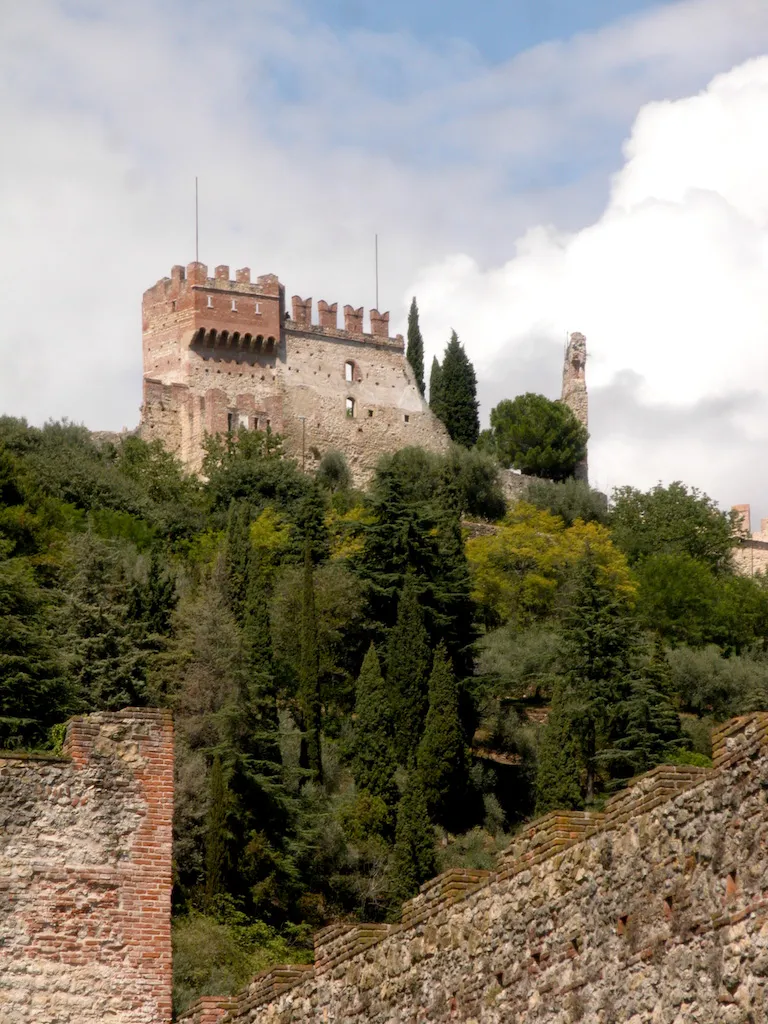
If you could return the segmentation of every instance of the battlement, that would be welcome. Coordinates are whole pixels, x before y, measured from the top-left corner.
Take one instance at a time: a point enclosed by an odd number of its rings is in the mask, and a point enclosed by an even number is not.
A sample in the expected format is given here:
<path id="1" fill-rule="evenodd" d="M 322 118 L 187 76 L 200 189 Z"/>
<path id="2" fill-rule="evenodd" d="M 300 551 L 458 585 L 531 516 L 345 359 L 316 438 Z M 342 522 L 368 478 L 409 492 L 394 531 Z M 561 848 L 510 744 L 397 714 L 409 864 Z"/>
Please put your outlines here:
<path id="1" fill-rule="evenodd" d="M 575 991 L 599 983 L 609 946 L 616 971 L 662 962 L 667 947 L 686 941 L 706 944 L 711 933 L 754 917 L 756 929 L 768 924 L 768 903 L 753 886 L 742 894 L 738 856 L 741 828 L 759 829 L 768 825 L 763 791 L 768 773 L 768 713 L 754 713 L 724 723 L 713 734 L 713 769 L 681 765 L 659 765 L 607 801 L 605 812 L 553 811 L 525 827 L 499 856 L 495 871 L 452 869 L 423 884 L 418 895 L 404 904 L 400 924 L 334 923 L 316 934 L 314 967 L 274 969 L 259 976 L 238 999 L 238 1007 L 219 1010 L 221 1024 L 256 1024 L 289 1019 L 299 1024 L 337 1019 L 368 1021 L 416 1018 L 429 1005 L 418 1001 L 436 986 L 447 990 L 446 1001 L 460 1020 L 478 1016 L 479 1005 L 495 1006 L 488 993 L 525 1022 L 530 991 L 559 993 L 546 1020 L 556 1020 L 557 1009 Z M 709 912 L 700 904 L 713 889 L 712 873 L 722 872 L 723 905 Z M 745 804 L 734 817 L 730 786 Z M 195 1008 L 188 1024 L 207 1024 Z M 589 917 L 599 903 L 599 933 Z M 374 985 L 377 1006 L 363 995 Z M 606 876 L 600 884 L 590 881 L 592 871 Z M 584 945 L 601 947 L 591 960 Z M 488 1021 L 512 1019 L 500 1011 Z M 649 990 L 659 990 L 655 975 Z M 649 934 L 640 937 L 641 921 Z M 729 822 L 734 838 L 725 836 Z"/>
<path id="2" fill-rule="evenodd" d="M 338 327 L 338 303 L 330 303 L 321 299 L 318 303 L 318 323 L 312 323 L 312 297 L 304 299 L 294 294 L 291 301 L 291 317 L 285 321 L 285 329 L 291 331 L 316 334 L 321 336 L 360 341 L 380 345 L 404 351 L 404 340 L 402 335 L 389 336 L 389 312 L 381 312 L 376 309 L 370 309 L 371 332 L 367 333 L 363 331 L 364 307 L 356 308 L 348 304 L 343 307 L 344 325 L 343 329 Z"/>

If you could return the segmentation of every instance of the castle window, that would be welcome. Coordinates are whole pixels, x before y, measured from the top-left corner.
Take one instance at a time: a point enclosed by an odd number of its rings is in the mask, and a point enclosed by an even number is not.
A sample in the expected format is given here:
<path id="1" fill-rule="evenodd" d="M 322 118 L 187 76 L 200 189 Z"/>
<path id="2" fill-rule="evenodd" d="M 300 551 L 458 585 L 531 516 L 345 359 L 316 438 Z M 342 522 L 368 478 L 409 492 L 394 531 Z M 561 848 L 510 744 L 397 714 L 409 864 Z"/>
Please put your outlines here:
<path id="1" fill-rule="evenodd" d="M 238 426 L 243 429 L 248 429 L 248 417 L 247 413 L 238 413 Z"/>
<path id="2" fill-rule="evenodd" d="M 345 380 L 348 382 L 352 382 L 354 378 L 354 363 L 351 361 L 346 361 L 345 364 Z"/>
<path id="3" fill-rule="evenodd" d="M 234 424 L 234 413 L 228 411 L 227 418 L 227 427 L 228 433 L 232 431 Z"/>
<path id="4" fill-rule="evenodd" d="M 353 418 L 354 416 L 355 403 L 353 398 L 349 397 L 346 400 L 346 416 L 349 418 Z"/>
<path id="5" fill-rule="evenodd" d="M 404 414 L 404 422 L 407 423 L 409 422 L 409 414 Z"/>
<path id="6" fill-rule="evenodd" d="M 372 418 L 374 413 L 373 409 L 368 409 L 367 412 L 368 418 Z"/>
<path id="7" fill-rule="evenodd" d="M 255 314 L 257 315 L 261 315 L 260 304 L 261 303 L 257 302 L 255 304 Z"/>
<path id="8" fill-rule="evenodd" d="M 237 311 L 237 304 L 235 299 L 231 299 L 231 311 Z"/>
<path id="9" fill-rule="evenodd" d="M 207 298 L 207 308 L 213 308 L 213 303 L 212 296 L 208 295 Z"/>

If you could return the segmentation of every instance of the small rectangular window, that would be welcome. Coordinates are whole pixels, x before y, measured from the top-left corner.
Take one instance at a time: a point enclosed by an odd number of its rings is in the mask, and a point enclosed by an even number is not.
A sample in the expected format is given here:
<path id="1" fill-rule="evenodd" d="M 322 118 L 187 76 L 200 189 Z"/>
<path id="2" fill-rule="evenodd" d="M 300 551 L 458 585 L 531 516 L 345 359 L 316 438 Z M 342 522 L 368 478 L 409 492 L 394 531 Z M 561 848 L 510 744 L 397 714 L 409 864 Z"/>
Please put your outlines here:
<path id="1" fill-rule="evenodd" d="M 404 422 L 407 423 L 409 422 L 409 414 L 404 414 Z"/>
<path id="2" fill-rule="evenodd" d="M 368 418 L 372 418 L 374 414 L 373 409 L 368 409 L 367 412 Z"/>
<path id="3" fill-rule="evenodd" d="M 260 315 L 261 315 L 260 304 L 261 303 L 257 302 L 255 304 L 255 314 Z"/>
<path id="4" fill-rule="evenodd" d="M 237 304 L 235 299 L 231 299 L 231 311 L 237 311 Z"/>
<path id="5" fill-rule="evenodd" d="M 244 429 L 248 429 L 248 417 L 247 413 L 238 413 L 238 426 Z"/>
<path id="6" fill-rule="evenodd" d="M 207 308 L 213 308 L 213 305 L 212 296 L 208 295 L 207 298 Z"/>
<path id="7" fill-rule="evenodd" d="M 227 430 L 231 432 L 233 428 L 234 424 L 234 415 L 232 412 L 228 412 L 227 417 Z"/>
<path id="8" fill-rule="evenodd" d="M 351 398 L 347 398 L 345 403 L 346 413 L 346 417 L 350 418 L 354 417 L 354 400 Z"/>
<path id="9" fill-rule="evenodd" d="M 354 364 L 348 360 L 345 364 L 345 379 L 348 383 L 353 381 Z"/>

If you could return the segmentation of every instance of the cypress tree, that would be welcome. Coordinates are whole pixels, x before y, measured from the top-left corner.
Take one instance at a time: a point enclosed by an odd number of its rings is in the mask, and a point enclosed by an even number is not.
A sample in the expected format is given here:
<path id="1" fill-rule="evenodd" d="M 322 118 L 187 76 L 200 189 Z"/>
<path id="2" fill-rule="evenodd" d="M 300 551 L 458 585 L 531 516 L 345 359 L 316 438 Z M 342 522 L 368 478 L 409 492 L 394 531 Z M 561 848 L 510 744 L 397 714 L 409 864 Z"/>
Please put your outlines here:
<path id="1" fill-rule="evenodd" d="M 311 549 L 309 537 L 305 544 L 301 623 L 301 640 L 299 686 L 299 703 L 302 733 L 300 764 L 313 772 L 318 781 L 322 781 L 322 771 L 320 737 L 321 704 L 319 690 L 319 657 Z"/>
<path id="2" fill-rule="evenodd" d="M 394 712 L 396 754 L 401 763 L 407 764 L 414 760 L 418 743 L 423 731 L 428 704 L 428 681 L 431 663 L 431 655 L 416 579 L 412 572 L 407 572 L 398 604 L 397 621 L 389 636 L 387 664 L 387 682 Z"/>
<path id="3" fill-rule="evenodd" d="M 355 711 L 354 754 L 352 765 L 352 773 L 358 788 L 382 799 L 389 807 L 397 804 L 398 790 L 395 781 L 396 762 L 393 747 L 393 729 L 392 714 L 375 647 L 372 643 L 363 662 L 356 689 Z"/>
<path id="4" fill-rule="evenodd" d="M 480 430 L 478 408 L 476 374 L 455 331 L 452 332 L 451 338 L 446 348 L 440 373 L 439 393 L 442 413 L 441 417 L 453 441 L 468 448 L 473 447 L 477 442 Z"/>
<path id="5" fill-rule="evenodd" d="M 418 747 L 417 762 L 431 816 L 447 827 L 456 823 L 460 817 L 468 783 L 466 749 L 459 711 L 459 692 L 455 677 L 445 646 L 442 642 L 435 651 L 429 685 L 429 705 L 424 732 Z"/>
<path id="6" fill-rule="evenodd" d="M 228 791 L 221 760 L 217 753 L 214 757 L 209 778 L 209 801 L 206 819 L 205 848 L 205 907 L 209 908 L 217 894 L 223 891 L 229 842 L 228 821 Z"/>
<path id="7" fill-rule="evenodd" d="M 429 404 L 432 411 L 440 420 L 444 422 L 445 412 L 442 389 L 442 368 L 436 356 L 434 356 L 432 362 L 430 374 L 429 395 Z"/>
<path id="8" fill-rule="evenodd" d="M 238 623 L 242 623 L 245 604 L 245 598 L 248 581 L 248 565 L 250 553 L 250 527 L 251 515 L 249 506 L 244 502 L 233 501 L 230 505 L 227 528 L 225 554 L 228 585 L 228 600 Z"/>
<path id="9" fill-rule="evenodd" d="M 437 868 L 434 830 L 430 821 L 425 793 L 419 771 L 412 771 L 409 776 L 397 810 L 395 841 L 391 861 L 391 893 L 394 910 L 417 893 L 420 885 L 436 873 Z"/>
<path id="10" fill-rule="evenodd" d="M 251 738 L 252 752 L 262 759 L 280 763 L 280 752 L 278 738 L 279 723 L 269 614 L 263 580 L 253 559 L 249 568 L 249 575 L 244 614 L 243 637 L 245 660 L 241 698 L 243 724 Z"/>
<path id="11" fill-rule="evenodd" d="M 424 370 L 424 346 L 419 324 L 419 314 L 415 296 L 414 295 L 410 308 L 408 317 L 407 340 L 406 357 L 412 368 L 422 397 L 425 391 Z"/>
<path id="12" fill-rule="evenodd" d="M 562 684 L 555 686 L 549 717 L 541 738 L 538 754 L 538 766 L 536 780 L 536 814 L 540 815 L 552 810 L 580 809 L 583 805 L 581 782 L 581 772 L 582 764 L 579 746 L 574 734 L 571 713 L 564 688 Z"/>

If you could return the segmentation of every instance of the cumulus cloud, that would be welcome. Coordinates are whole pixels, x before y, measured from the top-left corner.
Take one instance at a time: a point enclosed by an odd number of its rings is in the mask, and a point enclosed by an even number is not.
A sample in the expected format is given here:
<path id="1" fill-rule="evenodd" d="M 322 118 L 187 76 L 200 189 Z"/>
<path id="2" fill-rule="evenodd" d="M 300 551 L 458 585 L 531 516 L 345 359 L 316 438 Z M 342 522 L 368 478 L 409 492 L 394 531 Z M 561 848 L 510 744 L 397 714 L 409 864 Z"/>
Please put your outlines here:
<path id="1" fill-rule="evenodd" d="M 421 298 L 425 324 L 431 337 L 441 337 L 451 325 L 469 340 L 487 407 L 501 396 L 535 388 L 556 397 L 560 381 L 551 370 L 543 388 L 542 360 L 531 360 L 531 346 L 540 347 L 547 361 L 570 329 L 587 334 L 592 437 L 589 463 L 597 483 L 605 487 L 626 483 L 647 487 L 660 480 L 682 479 L 703 488 L 725 504 L 748 500 L 768 506 L 768 479 L 762 470 L 762 453 L 768 441 L 768 146 L 764 128 L 768 114 L 768 57 L 759 57 L 716 76 L 702 92 L 684 99 L 648 103 L 639 112 L 624 150 L 625 164 L 614 177 L 607 206 L 597 222 L 571 234 L 544 226 L 530 228 L 515 244 L 513 257 L 503 265 L 485 270 L 466 255 L 453 256 L 420 272 L 412 287 Z"/>

